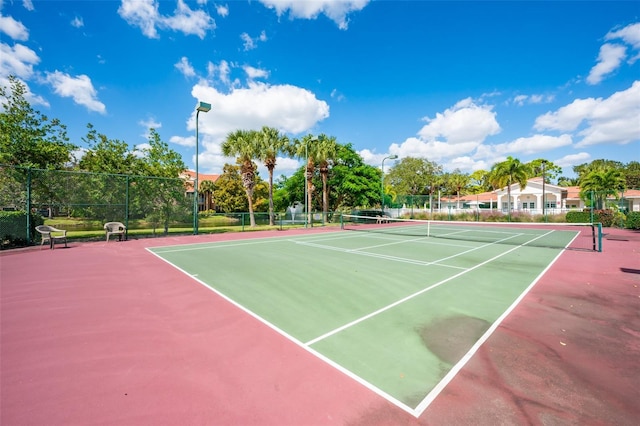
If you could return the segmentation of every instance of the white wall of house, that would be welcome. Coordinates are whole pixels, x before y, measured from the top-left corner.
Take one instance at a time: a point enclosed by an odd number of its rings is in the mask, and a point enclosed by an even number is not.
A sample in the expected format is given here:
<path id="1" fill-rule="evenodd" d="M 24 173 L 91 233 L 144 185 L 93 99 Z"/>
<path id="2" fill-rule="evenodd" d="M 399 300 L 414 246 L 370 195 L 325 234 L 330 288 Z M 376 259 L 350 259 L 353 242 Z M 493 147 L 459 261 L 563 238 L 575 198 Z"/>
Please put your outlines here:
<path id="1" fill-rule="evenodd" d="M 528 181 L 526 186 L 523 190 L 518 183 L 511 185 L 511 207 L 512 211 L 522 211 L 537 214 L 543 214 L 543 204 L 545 213 L 550 214 L 567 210 L 566 197 L 562 195 L 566 188 L 543 183 L 541 178 L 535 178 Z M 498 205 L 502 211 L 507 211 L 509 207 L 509 195 L 506 187 L 497 191 Z"/>

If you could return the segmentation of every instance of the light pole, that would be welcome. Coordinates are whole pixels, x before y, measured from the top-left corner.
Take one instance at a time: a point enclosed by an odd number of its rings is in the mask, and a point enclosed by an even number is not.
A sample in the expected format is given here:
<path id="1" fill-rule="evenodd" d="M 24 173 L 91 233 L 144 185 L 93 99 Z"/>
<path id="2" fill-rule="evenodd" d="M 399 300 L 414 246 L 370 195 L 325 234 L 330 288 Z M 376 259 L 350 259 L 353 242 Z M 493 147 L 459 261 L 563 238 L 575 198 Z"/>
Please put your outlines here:
<path id="1" fill-rule="evenodd" d="M 546 160 L 542 160 L 542 179 L 543 177 L 542 186 L 542 211 L 543 217 L 546 223 L 546 203 L 545 184 L 545 179 L 546 181 L 545 174 L 546 171 L 545 168 L 547 162 Z"/>
<path id="2" fill-rule="evenodd" d="M 382 214 L 384 214 L 384 174 L 385 176 L 384 169 L 384 161 L 387 159 L 392 159 L 390 160 L 396 159 L 399 157 L 398 156 L 394 154 L 383 158 L 382 163 L 381 187 L 381 206 Z"/>
<path id="3" fill-rule="evenodd" d="M 198 165 L 198 155 L 199 137 L 198 130 L 199 112 L 206 112 L 210 111 L 211 107 L 209 103 L 200 102 L 196 110 L 196 143 L 195 168 L 194 191 L 193 216 L 193 234 L 198 236 L 198 178 L 199 174 Z"/>
<path id="4" fill-rule="evenodd" d="M 310 213 L 308 209 L 310 207 L 311 203 L 309 199 L 311 195 L 308 189 L 308 164 L 309 160 L 308 153 L 308 142 L 318 142 L 318 136 L 314 136 L 305 142 L 305 162 L 304 169 L 305 167 L 304 182 L 304 190 L 305 198 L 304 205 L 305 219 L 305 223 L 304 225 L 306 229 L 310 221 Z"/>

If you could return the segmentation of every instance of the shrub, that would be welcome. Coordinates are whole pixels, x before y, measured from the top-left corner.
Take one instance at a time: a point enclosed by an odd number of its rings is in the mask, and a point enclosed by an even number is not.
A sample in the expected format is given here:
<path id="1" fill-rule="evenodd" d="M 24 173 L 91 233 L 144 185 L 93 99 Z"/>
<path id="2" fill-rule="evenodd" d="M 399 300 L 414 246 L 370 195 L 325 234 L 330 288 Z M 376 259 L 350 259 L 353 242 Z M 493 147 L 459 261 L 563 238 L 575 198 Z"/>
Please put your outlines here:
<path id="1" fill-rule="evenodd" d="M 594 222 L 601 222 L 603 227 L 611 227 L 614 223 L 614 217 L 615 219 L 614 211 L 609 209 L 605 210 L 594 210 Z"/>
<path id="2" fill-rule="evenodd" d="M 0 249 L 27 245 L 26 231 L 27 215 L 25 211 L 14 211 L 6 212 L 2 211 L 0 214 Z M 44 218 L 38 214 L 30 214 L 30 221 L 29 237 L 32 242 L 35 240 L 35 227 L 44 224 Z"/>
<path id="3" fill-rule="evenodd" d="M 640 230 L 640 212 L 630 212 L 627 214 L 626 223 L 626 228 L 631 229 Z"/>
<path id="4" fill-rule="evenodd" d="M 588 211 L 571 211 L 566 214 L 566 222 L 569 223 L 590 223 L 591 221 L 591 213 Z"/>

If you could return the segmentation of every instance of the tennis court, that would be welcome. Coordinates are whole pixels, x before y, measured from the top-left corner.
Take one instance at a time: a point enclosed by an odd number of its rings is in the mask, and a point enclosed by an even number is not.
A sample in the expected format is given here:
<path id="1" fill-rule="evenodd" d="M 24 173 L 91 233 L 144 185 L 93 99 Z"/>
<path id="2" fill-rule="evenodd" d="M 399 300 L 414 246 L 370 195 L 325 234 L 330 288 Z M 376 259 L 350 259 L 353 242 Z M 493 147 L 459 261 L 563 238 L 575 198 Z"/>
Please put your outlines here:
<path id="1" fill-rule="evenodd" d="M 602 253 L 580 247 L 592 237 L 576 235 L 556 260 L 557 249 L 514 244 L 516 239 L 493 238 L 496 243 L 454 240 L 451 231 L 424 238 L 424 228 L 398 236 L 403 225 L 353 222 L 355 229 L 373 227 L 376 233 L 335 231 L 328 228 L 183 236 L 113 242 L 70 242 L 69 248 L 43 249 L 39 247 L 0 253 L 0 378 L 0 424 L 117 424 L 376 425 L 610 424 L 635 426 L 640 413 L 637 402 L 640 269 L 640 236 L 637 231 L 607 229 Z M 179 261 L 186 274 L 151 252 Z"/>
<path id="2" fill-rule="evenodd" d="M 294 342 L 409 413 L 418 417 L 560 254 L 565 247 L 587 250 L 594 238 L 590 227 L 465 224 L 412 221 L 396 221 L 349 217 L 342 228 L 368 232 L 340 232 L 158 247 L 149 250 Z"/>

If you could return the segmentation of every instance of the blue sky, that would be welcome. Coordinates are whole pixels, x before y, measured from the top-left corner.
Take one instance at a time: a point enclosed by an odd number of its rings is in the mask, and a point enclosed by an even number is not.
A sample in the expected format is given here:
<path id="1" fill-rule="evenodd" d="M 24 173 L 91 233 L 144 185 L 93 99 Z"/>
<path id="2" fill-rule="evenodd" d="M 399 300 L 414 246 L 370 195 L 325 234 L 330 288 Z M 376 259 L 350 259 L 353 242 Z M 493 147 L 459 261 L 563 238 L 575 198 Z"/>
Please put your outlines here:
<path id="1" fill-rule="evenodd" d="M 543 157 L 562 167 L 565 176 L 574 176 L 571 166 L 602 158 L 626 162 L 640 160 L 640 1 L 460 1 L 278 0 L 226 1 L 142 0 L 68 1 L 0 0 L 0 83 L 7 86 L 7 75 L 17 75 L 28 87 L 31 106 L 67 125 L 71 142 L 82 146 L 88 122 L 99 132 L 137 147 L 144 146 L 149 127 L 155 128 L 165 142 L 182 155 L 189 168 L 195 165 L 195 108 L 198 100 L 212 104 L 212 111 L 199 114 L 199 168 L 202 173 L 220 173 L 225 162 L 235 162 L 220 154 L 220 144 L 231 130 L 272 126 L 292 137 L 324 133 L 343 143 L 351 143 L 368 163 L 379 167 L 385 155 L 423 157 L 443 165 L 446 171 L 486 169 L 510 155 L 524 161 Z M 289 175 L 302 163 L 297 159 L 279 159 L 275 175 Z"/>

